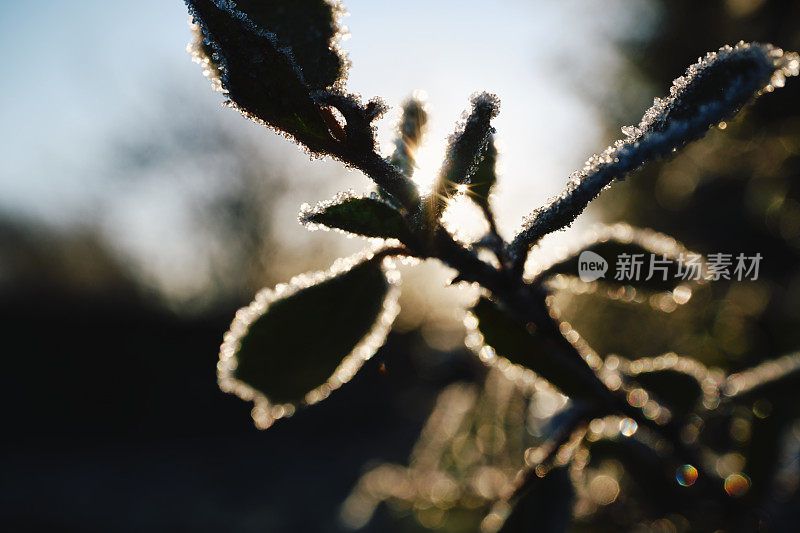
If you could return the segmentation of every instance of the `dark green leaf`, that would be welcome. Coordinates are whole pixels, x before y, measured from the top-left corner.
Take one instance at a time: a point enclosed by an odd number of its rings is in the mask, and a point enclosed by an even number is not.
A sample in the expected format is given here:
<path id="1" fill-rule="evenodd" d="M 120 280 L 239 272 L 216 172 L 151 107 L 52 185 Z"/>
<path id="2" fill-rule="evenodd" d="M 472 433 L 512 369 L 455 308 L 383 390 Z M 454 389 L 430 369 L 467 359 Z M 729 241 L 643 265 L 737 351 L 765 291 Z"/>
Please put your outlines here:
<path id="1" fill-rule="evenodd" d="M 567 531 L 572 518 L 572 508 L 574 497 L 574 492 L 567 467 L 561 467 L 550 470 L 543 478 L 537 479 L 530 489 L 515 502 L 511 511 L 498 533 L 558 533 Z"/>
<path id="2" fill-rule="evenodd" d="M 300 212 L 300 221 L 306 224 L 316 224 L 350 233 L 367 237 L 375 237 L 389 239 L 396 239 L 406 243 L 414 239 L 402 215 L 390 204 L 383 200 L 376 197 L 356 197 L 344 194 L 330 201 Z"/>
<path id="3" fill-rule="evenodd" d="M 345 77 L 346 61 L 340 54 L 336 46 L 339 32 L 336 20 L 342 8 L 335 3 L 324 0 L 236 0 L 237 9 L 247 14 L 257 26 L 275 34 L 281 44 L 290 48 L 293 56 L 307 84 L 313 89 L 323 89 L 331 87 Z"/>
<path id="4" fill-rule="evenodd" d="M 222 388 L 247 398 L 264 399 L 270 405 L 287 403 L 296 404 L 308 401 L 307 394 L 326 383 L 334 374 L 338 382 L 346 382 L 366 357 L 378 347 L 396 310 L 396 291 L 392 291 L 379 259 L 371 259 L 357 264 L 348 270 L 299 276 L 291 281 L 287 290 L 262 291 L 250 306 L 239 311 L 225 339 L 220 356 L 220 384 Z M 320 390 L 322 397 L 338 384 L 331 382 L 327 390 Z M 358 353 L 353 352 L 363 341 L 367 343 Z"/>
<path id="5" fill-rule="evenodd" d="M 564 394 L 572 398 L 587 398 L 586 386 L 578 378 L 555 357 L 552 349 L 541 335 L 529 333 L 528 329 L 509 315 L 495 303 L 483 296 L 471 310 L 478 321 L 478 328 L 486 344 L 492 347 L 497 355 L 505 358 L 513 363 L 530 369 L 556 387 Z"/>
<path id="6" fill-rule="evenodd" d="M 299 21 L 297 9 L 286 7 L 292 2 L 247 2 L 242 6 L 250 9 L 253 13 L 234 8 L 221 0 L 186 0 L 192 15 L 200 30 L 201 39 L 196 48 L 201 60 L 218 78 L 220 85 L 228 94 L 232 102 L 244 113 L 294 137 L 313 151 L 325 153 L 330 152 L 334 143 L 323 111 L 311 95 L 312 90 L 326 86 L 338 78 L 341 68 L 341 60 L 336 54 L 332 57 L 329 49 L 332 30 L 319 23 L 319 12 L 327 9 L 331 18 L 331 6 L 324 2 L 299 2 L 314 11 L 317 22 L 310 27 L 315 30 L 304 33 Z"/>

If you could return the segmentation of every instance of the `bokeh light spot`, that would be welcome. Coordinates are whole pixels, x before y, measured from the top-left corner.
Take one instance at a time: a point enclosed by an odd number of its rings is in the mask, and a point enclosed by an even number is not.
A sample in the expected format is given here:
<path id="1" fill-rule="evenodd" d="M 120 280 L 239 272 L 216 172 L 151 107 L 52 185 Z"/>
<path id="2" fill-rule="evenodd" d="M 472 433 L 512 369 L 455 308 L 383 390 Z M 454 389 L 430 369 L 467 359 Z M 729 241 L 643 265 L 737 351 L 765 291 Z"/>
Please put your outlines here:
<path id="1" fill-rule="evenodd" d="M 678 483 L 682 486 L 687 487 L 691 486 L 695 483 L 698 478 L 698 470 L 694 466 L 689 464 L 685 464 L 677 469 L 676 474 L 676 479 Z"/>
<path id="2" fill-rule="evenodd" d="M 734 473 L 727 477 L 724 482 L 724 491 L 730 496 L 736 498 L 743 496 L 749 489 L 750 485 L 750 481 L 748 477 L 741 473 Z"/>

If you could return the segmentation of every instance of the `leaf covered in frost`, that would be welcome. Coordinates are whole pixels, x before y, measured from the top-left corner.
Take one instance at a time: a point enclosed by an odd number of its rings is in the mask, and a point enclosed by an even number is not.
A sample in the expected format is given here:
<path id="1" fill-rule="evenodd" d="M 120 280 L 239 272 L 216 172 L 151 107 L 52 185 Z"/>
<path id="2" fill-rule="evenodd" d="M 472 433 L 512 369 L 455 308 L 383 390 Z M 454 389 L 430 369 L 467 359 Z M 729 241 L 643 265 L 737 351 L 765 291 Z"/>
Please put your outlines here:
<path id="1" fill-rule="evenodd" d="M 279 418 L 291 415 L 298 404 L 312 404 L 328 396 L 330 392 L 349 380 L 382 344 L 398 309 L 397 273 L 378 256 L 363 258 L 340 259 L 329 271 L 299 275 L 283 285 L 261 291 L 250 305 L 238 311 L 221 347 L 218 374 L 220 389 L 254 401 L 253 418 L 259 427 L 267 427 Z"/>
<path id="2" fill-rule="evenodd" d="M 568 226 L 601 191 L 615 179 L 623 177 L 647 161 L 668 155 L 704 135 L 709 128 L 731 117 L 745 104 L 760 93 L 783 85 L 786 77 L 798 75 L 798 56 L 767 44 L 741 42 L 734 47 L 726 46 L 715 52 L 711 52 L 689 67 L 684 75 L 674 81 L 668 97 L 655 99 L 653 106 L 647 110 L 639 125 L 622 128 L 626 137 L 585 162 L 583 169 L 571 174 L 565 191 L 549 205 L 535 211 L 525 219 L 521 230 L 510 245 L 510 251 L 520 270 L 528 249 L 545 235 Z"/>
<path id="3" fill-rule="evenodd" d="M 236 0 L 237 9 L 246 14 L 257 26 L 275 34 L 281 44 L 289 48 L 307 84 L 313 89 L 325 89 L 340 83 L 346 75 L 347 60 L 337 46 L 341 33 L 337 19 L 342 15 L 343 9 L 340 3 L 326 0 Z"/>
<path id="4" fill-rule="evenodd" d="M 236 3 L 226 0 L 185 0 L 200 34 L 195 49 L 196 56 L 221 89 L 226 92 L 232 103 L 248 116 L 292 136 L 315 152 L 329 153 L 334 143 L 324 111 L 312 96 L 312 91 L 334 85 L 343 75 L 345 61 L 335 49 L 335 38 L 338 33 L 335 25 L 336 9 L 325 1 L 273 1 L 259 2 L 252 0 Z"/>
<path id="5" fill-rule="evenodd" d="M 766 361 L 752 368 L 733 374 L 727 378 L 723 391 L 726 396 L 739 400 L 749 400 L 760 397 L 765 397 L 773 400 L 777 398 L 783 399 L 794 394 L 800 384 L 800 353 L 794 353 L 772 360 Z"/>
<path id="6" fill-rule="evenodd" d="M 470 179 L 468 193 L 470 198 L 482 208 L 488 208 L 489 204 L 489 198 L 493 187 L 497 180 L 496 172 L 497 152 L 494 141 L 494 136 L 490 135 L 483 152 L 482 159 L 477 165 Z"/>
<path id="7" fill-rule="evenodd" d="M 702 256 L 687 249 L 679 242 L 670 236 L 647 229 L 634 227 L 623 223 L 609 225 L 599 225 L 588 232 L 575 244 L 542 264 L 531 261 L 533 269 L 525 275 L 531 279 L 543 281 L 558 275 L 573 277 L 580 275 L 582 263 L 590 261 L 607 263 L 607 271 L 598 276 L 597 281 L 613 285 L 630 284 L 636 288 L 651 291 L 671 291 L 688 280 L 703 281 L 708 273 L 708 269 Z M 632 280 L 629 275 L 633 264 L 639 264 L 639 274 Z"/>
<path id="8" fill-rule="evenodd" d="M 407 243 L 413 240 L 413 236 L 403 217 L 395 207 L 377 196 L 358 197 L 348 193 L 341 193 L 329 201 L 313 206 L 304 205 L 299 216 L 301 223 L 311 227 L 319 226 L 334 229 L 361 236 L 388 239 L 396 239 L 402 242 Z"/>
<path id="9" fill-rule="evenodd" d="M 691 413 L 698 405 L 701 400 L 707 403 L 718 398 L 718 382 L 703 364 L 692 358 L 679 356 L 673 353 L 668 353 L 657 357 L 639 359 L 626 365 L 625 374 L 644 389 L 660 404 L 668 408 L 674 418 L 681 420 Z"/>
<path id="10" fill-rule="evenodd" d="M 400 170 L 407 178 L 411 178 L 415 169 L 415 156 L 425 131 L 428 120 L 428 116 L 423 102 L 413 97 L 404 102 L 402 116 L 398 128 L 398 134 L 395 144 L 395 148 L 391 160 L 392 164 Z"/>
<path id="11" fill-rule="evenodd" d="M 454 194 L 457 185 L 468 183 L 473 175 L 486 152 L 486 148 L 490 135 L 494 133 L 494 129 L 491 125 L 491 120 L 496 117 L 499 111 L 499 99 L 495 95 L 487 93 L 481 93 L 473 96 L 471 100 L 472 108 L 466 119 L 450 137 L 446 157 L 433 191 L 427 200 L 429 220 L 438 220 L 446 205 L 447 198 Z"/>
<path id="12" fill-rule="evenodd" d="M 564 394 L 572 398 L 584 398 L 588 396 L 587 388 L 571 369 L 564 366 L 555 353 L 553 348 L 543 336 L 531 331 L 512 317 L 496 303 L 482 296 L 470 310 L 477 331 L 483 338 L 483 346 L 475 346 L 482 360 L 492 364 L 498 364 L 501 368 L 509 363 L 533 372 L 537 376 L 546 380 Z"/>

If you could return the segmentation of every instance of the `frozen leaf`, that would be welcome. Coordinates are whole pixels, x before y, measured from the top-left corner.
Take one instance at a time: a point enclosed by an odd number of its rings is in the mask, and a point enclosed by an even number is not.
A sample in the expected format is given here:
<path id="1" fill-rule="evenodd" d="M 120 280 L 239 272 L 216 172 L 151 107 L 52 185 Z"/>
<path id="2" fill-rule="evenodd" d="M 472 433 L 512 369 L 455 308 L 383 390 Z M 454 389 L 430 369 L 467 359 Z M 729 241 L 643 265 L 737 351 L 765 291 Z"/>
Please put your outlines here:
<path id="1" fill-rule="evenodd" d="M 404 103 L 402 117 L 398 127 L 398 136 L 395 142 L 395 150 L 391 159 L 392 164 L 400 170 L 407 178 L 411 178 L 415 169 L 415 155 L 424 134 L 428 118 L 423 102 L 415 98 L 411 98 Z"/>
<path id="2" fill-rule="evenodd" d="M 300 221 L 313 229 L 318 226 L 340 230 L 352 234 L 387 239 L 396 239 L 402 242 L 407 243 L 413 240 L 413 236 L 403 217 L 397 209 L 377 196 L 358 197 L 348 193 L 342 193 L 331 200 L 312 207 L 308 205 L 304 206 L 299 216 Z"/>
<path id="3" fill-rule="evenodd" d="M 446 205 L 447 199 L 455 193 L 458 185 L 468 183 L 486 151 L 486 145 L 494 129 L 491 125 L 491 120 L 496 117 L 499 111 L 499 100 L 495 95 L 487 93 L 482 93 L 472 96 L 472 109 L 465 121 L 450 138 L 446 157 L 438 179 L 433 191 L 427 199 L 427 214 L 430 221 L 438 220 Z"/>
<path id="4" fill-rule="evenodd" d="M 751 99 L 761 93 L 783 85 L 786 77 L 798 75 L 798 56 L 767 44 L 747 43 L 741 42 L 734 47 L 726 46 L 715 52 L 711 52 L 687 69 L 686 73 L 674 81 L 668 97 L 655 99 L 653 106 L 646 112 L 639 125 L 623 128 L 626 137 L 588 160 L 582 169 L 571 175 L 565 191 L 549 205 L 535 211 L 524 220 L 522 228 L 509 247 L 520 271 L 528 249 L 545 235 L 568 226 L 601 191 L 615 179 L 621 178 L 647 161 L 668 155 L 704 135 L 709 128 L 731 117 Z"/>
<path id="5" fill-rule="evenodd" d="M 526 273 L 527 278 L 540 281 L 559 275 L 599 282 L 612 286 L 631 285 L 636 289 L 653 292 L 676 291 L 675 303 L 686 303 L 692 292 L 686 283 L 691 281 L 702 282 L 706 277 L 708 269 L 702 256 L 689 250 L 671 236 L 621 223 L 612 225 L 599 225 L 588 232 L 573 245 L 538 265 L 533 259 L 531 271 Z M 594 270 L 589 270 L 589 262 L 595 262 Z M 554 283 L 553 288 L 567 288 Z"/>
<path id="6" fill-rule="evenodd" d="M 574 491 L 567 466 L 551 469 L 543 478 L 537 480 L 528 491 L 520 496 L 513 506 L 498 533 L 527 533 L 531 532 L 552 533 L 561 533 L 567 531 L 572 519 L 572 509 L 574 497 Z"/>
<path id="7" fill-rule="evenodd" d="M 772 360 L 767 361 L 755 367 L 730 375 L 722 389 L 725 396 L 741 401 L 745 401 L 761 397 L 765 397 L 772 401 L 785 399 L 792 396 L 800 383 L 800 353 L 794 353 Z"/>
<path id="8" fill-rule="evenodd" d="M 494 141 L 494 136 L 490 135 L 485 147 L 481 161 L 477 165 L 474 172 L 471 176 L 468 188 L 468 195 L 476 204 L 485 209 L 489 209 L 489 198 L 493 187 L 497 180 L 496 173 L 497 152 Z"/>
<path id="9" fill-rule="evenodd" d="M 624 373 L 644 390 L 660 404 L 669 409 L 674 418 L 681 420 L 693 411 L 700 403 L 710 405 L 718 400 L 719 378 L 701 363 L 692 358 L 679 356 L 673 352 L 654 357 L 638 359 L 623 366 Z"/>
<path id="10" fill-rule="evenodd" d="M 555 354 L 547 340 L 517 321 L 497 304 L 486 297 L 481 297 L 470 310 L 474 324 L 482 339 L 482 345 L 474 347 L 484 361 L 501 366 L 516 365 L 517 369 L 516 373 L 531 371 L 537 376 L 544 379 L 564 394 L 575 399 L 588 397 L 587 387 L 570 369 L 565 367 Z"/>
<path id="11" fill-rule="evenodd" d="M 330 392 L 349 380 L 366 360 L 380 347 L 397 312 L 397 273 L 377 255 L 340 260 L 328 271 L 297 276 L 288 283 L 261 291 L 250 305 L 238 311 L 221 347 L 218 374 L 220 389 L 254 401 L 253 417 L 258 427 L 267 427 L 279 418 L 291 415 L 298 404 L 312 404 L 328 396 Z"/>
<path id="12" fill-rule="evenodd" d="M 338 18 L 343 14 L 343 8 L 338 2 L 323 0 L 236 0 L 236 7 L 251 19 L 255 25 L 275 34 L 281 44 L 289 48 L 307 84 L 313 89 L 325 89 L 342 82 L 346 74 L 347 61 L 337 44 L 342 33 L 338 25 Z"/>
<path id="13" fill-rule="evenodd" d="M 315 152 L 330 153 L 336 143 L 329 130 L 329 111 L 322 109 L 312 96 L 312 91 L 332 84 L 341 76 L 343 61 L 332 47 L 335 29 L 324 22 L 326 11 L 329 19 L 333 20 L 333 8 L 325 2 L 245 2 L 240 5 L 224 0 L 185 0 L 199 31 L 199 38 L 195 48 L 197 58 L 235 106 L 246 115 L 291 136 Z M 304 31 L 298 9 L 304 6 L 316 15 L 310 26 L 314 31 Z"/>

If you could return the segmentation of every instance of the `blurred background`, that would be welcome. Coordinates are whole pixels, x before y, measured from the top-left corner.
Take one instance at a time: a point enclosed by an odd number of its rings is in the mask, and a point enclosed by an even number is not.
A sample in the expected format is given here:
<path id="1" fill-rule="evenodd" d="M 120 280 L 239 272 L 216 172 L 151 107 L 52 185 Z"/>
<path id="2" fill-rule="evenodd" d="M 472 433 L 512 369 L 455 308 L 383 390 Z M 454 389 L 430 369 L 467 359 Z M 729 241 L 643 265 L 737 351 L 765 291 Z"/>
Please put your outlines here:
<path id="1" fill-rule="evenodd" d="M 246 403 L 217 391 L 215 369 L 218 345 L 236 309 L 247 303 L 258 289 L 308 270 L 327 268 L 333 258 L 359 250 L 365 243 L 330 232 L 309 233 L 295 221 L 301 203 L 323 201 L 343 189 L 370 191 L 369 180 L 334 161 L 311 159 L 294 145 L 224 107 L 185 50 L 191 36 L 185 6 L 178 0 L 123 2 L 41 0 L 0 4 L 0 35 L 6 67 L 0 111 L 0 325 L 3 336 L 3 451 L 0 457 L 0 522 L 8 531 L 286 531 L 474 531 L 492 499 L 523 463 L 523 451 L 541 435 L 542 425 L 559 407 L 552 398 L 533 396 L 483 368 L 463 347 L 462 309 L 472 294 L 444 286 L 451 274 L 436 264 L 405 268 L 402 312 L 388 343 L 349 384 L 321 403 L 264 432 L 254 429 Z M 389 153 L 400 103 L 415 90 L 426 91 L 432 120 L 416 178 L 424 189 L 437 173 L 447 138 L 475 90 L 494 91 L 504 105 L 496 122 L 501 178 L 494 200 L 501 230 L 510 238 L 521 217 L 560 191 L 566 177 L 590 155 L 617 139 L 697 56 L 743 38 L 800 50 L 800 5 L 766 0 L 666 1 L 661 0 L 442 2 L 349 0 L 344 21 L 352 36 L 342 43 L 352 62 L 348 90 L 384 98 L 393 109 L 379 124 L 380 145 Z M 651 166 L 606 193 L 577 226 L 544 244 L 545 250 L 560 247 L 594 220 L 623 221 L 669 233 L 696 251 L 763 254 L 759 282 L 713 284 L 679 309 L 666 314 L 591 295 L 557 294 L 559 308 L 598 353 L 637 358 L 676 350 L 728 373 L 800 348 L 800 112 L 800 86 L 790 81 L 787 88 L 761 99 L 722 131 L 715 130 L 674 159 Z M 580 506 L 576 528 L 598 531 L 596 519 L 617 527 L 649 524 L 656 517 L 620 495 Z M 781 453 L 796 448 L 800 432 L 790 408 L 774 420 Z M 786 500 L 796 502 L 796 455 L 785 484 Z M 470 225 L 467 205 L 455 208 L 466 232 L 481 230 Z M 723 446 L 748 445 L 749 437 L 733 432 Z M 613 481 L 624 496 L 628 483 L 620 473 Z"/>

